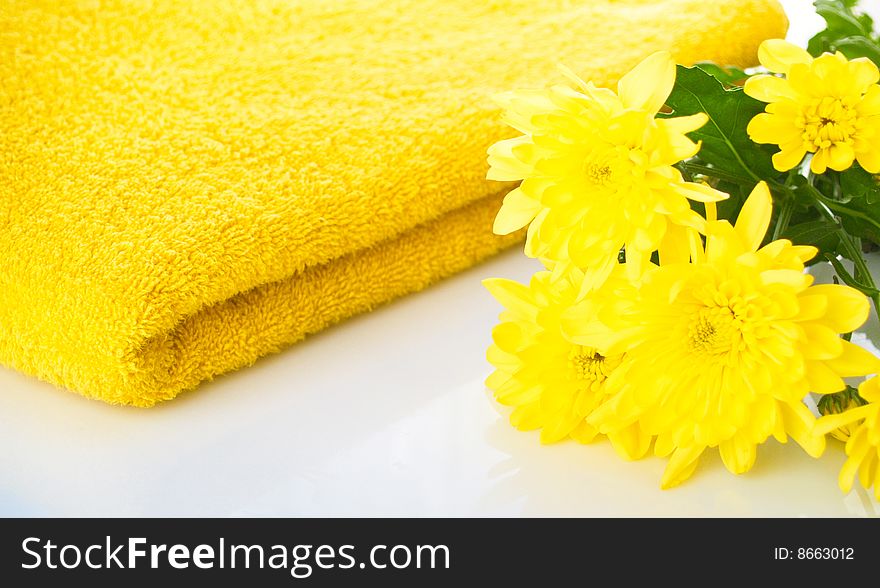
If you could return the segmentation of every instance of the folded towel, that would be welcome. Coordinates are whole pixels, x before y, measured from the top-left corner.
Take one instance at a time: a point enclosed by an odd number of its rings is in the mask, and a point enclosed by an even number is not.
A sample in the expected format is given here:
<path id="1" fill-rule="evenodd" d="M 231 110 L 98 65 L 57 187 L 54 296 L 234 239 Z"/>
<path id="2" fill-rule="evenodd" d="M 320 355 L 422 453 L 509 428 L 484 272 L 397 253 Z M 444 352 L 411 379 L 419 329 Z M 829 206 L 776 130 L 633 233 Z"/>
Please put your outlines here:
<path id="1" fill-rule="evenodd" d="M 0 363 L 106 402 L 148 406 L 290 344 L 315 331 L 467 267 L 515 241 L 491 235 L 492 220 L 505 188 L 485 180 L 485 147 L 508 135 L 489 97 L 497 91 L 561 80 L 554 67 L 560 61 L 586 78 L 610 84 L 647 54 L 666 47 L 683 63 L 704 59 L 743 66 L 753 64 L 759 41 L 784 34 L 787 22 L 775 0 L 554 0 L 406 0 L 66 1 L 8 0 L 0 6 Z"/>

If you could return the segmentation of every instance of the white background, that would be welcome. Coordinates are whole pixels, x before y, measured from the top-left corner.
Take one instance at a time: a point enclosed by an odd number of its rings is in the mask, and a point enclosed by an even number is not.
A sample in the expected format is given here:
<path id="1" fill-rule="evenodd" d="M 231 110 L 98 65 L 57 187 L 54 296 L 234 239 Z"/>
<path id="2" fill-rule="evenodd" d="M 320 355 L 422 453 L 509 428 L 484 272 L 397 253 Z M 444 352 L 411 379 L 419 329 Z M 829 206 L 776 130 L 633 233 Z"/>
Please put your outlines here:
<path id="1" fill-rule="evenodd" d="M 251 368 L 223 377 L 152 410 L 113 407 L 84 399 L 0 367 L 0 515 L 122 515 L 455 516 L 816 516 L 879 515 L 880 507 L 860 486 L 847 497 L 838 492 L 836 477 L 844 458 L 842 444 L 832 440 L 824 457 L 814 461 L 792 443 L 782 446 L 771 440 L 761 448 L 755 470 L 741 477 L 727 473 L 714 451 L 707 454 L 691 481 L 669 492 L 657 488 L 665 462 L 655 457 L 632 463 L 621 461 L 607 443 L 539 445 L 537 434 L 514 431 L 482 385 L 490 369 L 483 357 L 499 308 L 479 283 L 483 277 L 496 276 L 527 280 L 535 266 L 517 251 L 512 251 L 432 288 L 337 326 Z M 807 0 L 787 0 L 794 41 L 803 42 L 819 25 Z"/>

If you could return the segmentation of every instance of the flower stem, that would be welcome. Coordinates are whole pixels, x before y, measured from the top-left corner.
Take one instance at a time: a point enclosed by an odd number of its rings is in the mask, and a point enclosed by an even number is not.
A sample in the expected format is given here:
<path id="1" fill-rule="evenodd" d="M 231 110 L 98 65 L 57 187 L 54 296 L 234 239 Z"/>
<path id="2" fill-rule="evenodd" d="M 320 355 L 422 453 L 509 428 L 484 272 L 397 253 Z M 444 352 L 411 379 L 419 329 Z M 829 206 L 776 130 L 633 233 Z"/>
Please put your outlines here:
<path id="1" fill-rule="evenodd" d="M 852 238 L 843 229 L 839 229 L 838 232 L 842 244 L 849 254 L 854 264 L 856 276 L 857 281 L 867 287 L 862 290 L 872 301 L 875 309 L 880 315 L 880 294 L 869 270 L 859 247 L 854 244 Z"/>
<path id="2" fill-rule="evenodd" d="M 795 205 L 795 201 L 792 195 L 786 194 L 781 205 L 771 240 L 778 240 L 788 227 Z"/>
<path id="3" fill-rule="evenodd" d="M 815 207 L 823 216 L 837 227 L 837 233 L 844 255 L 853 262 L 855 271 L 854 282 L 850 285 L 858 289 L 872 300 L 875 309 L 880 315 L 880 293 L 868 268 L 867 264 L 861 251 L 860 240 L 853 238 L 842 226 L 838 218 L 834 213 L 832 204 L 811 182 L 805 185 L 808 194 L 813 198 Z M 834 264 L 837 272 L 841 273 L 842 265 Z"/>
<path id="4" fill-rule="evenodd" d="M 717 168 L 695 163 L 687 162 L 681 162 L 680 167 L 690 175 L 697 174 L 710 177 L 714 177 L 723 180 L 729 181 L 738 184 L 756 183 L 750 179 L 723 171 Z"/>

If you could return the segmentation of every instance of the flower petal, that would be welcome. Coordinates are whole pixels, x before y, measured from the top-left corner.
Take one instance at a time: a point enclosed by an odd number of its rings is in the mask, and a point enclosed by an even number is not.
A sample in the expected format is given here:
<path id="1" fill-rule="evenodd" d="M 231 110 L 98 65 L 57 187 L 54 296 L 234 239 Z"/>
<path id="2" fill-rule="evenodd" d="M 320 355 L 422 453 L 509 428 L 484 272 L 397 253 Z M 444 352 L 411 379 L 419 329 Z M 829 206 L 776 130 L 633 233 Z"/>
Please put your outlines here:
<path id="1" fill-rule="evenodd" d="M 525 163 L 514 154 L 514 148 L 531 140 L 527 135 L 496 142 L 488 150 L 488 160 L 490 167 L 486 179 L 500 181 L 515 181 L 524 179 L 532 170 L 532 166 Z"/>
<path id="2" fill-rule="evenodd" d="M 849 75 L 855 91 L 862 92 L 868 87 L 877 83 L 880 79 L 880 71 L 877 66 L 870 60 L 864 57 L 860 57 L 849 61 L 848 65 Z"/>
<path id="3" fill-rule="evenodd" d="M 532 430 L 542 427 L 543 421 L 540 409 L 540 402 L 535 402 L 530 404 L 518 406 L 512 412 L 510 416 L 510 422 L 516 429 L 524 431 Z"/>
<path id="4" fill-rule="evenodd" d="M 505 196 L 501 207 L 495 219 L 493 226 L 493 233 L 500 235 L 507 235 L 529 224 L 541 210 L 542 206 L 539 202 L 525 195 L 521 188 L 516 188 Z"/>
<path id="5" fill-rule="evenodd" d="M 805 361 L 805 375 L 810 387 L 810 391 L 821 394 L 829 394 L 841 391 L 845 388 L 845 384 L 841 377 L 830 368 L 820 361 Z"/>
<path id="6" fill-rule="evenodd" d="M 880 404 L 880 382 L 880 378 L 875 377 L 866 380 L 859 385 L 859 395 L 869 402 Z"/>
<path id="7" fill-rule="evenodd" d="M 852 423 L 868 416 L 876 407 L 869 405 L 865 405 L 860 407 L 848 410 L 842 413 L 823 416 L 817 420 L 813 426 L 813 431 L 815 434 L 822 435 L 829 433 L 842 426 Z"/>
<path id="8" fill-rule="evenodd" d="M 672 90 L 675 80 L 675 62 L 670 53 L 665 51 L 660 51 L 649 56 L 621 78 L 618 84 L 618 93 L 623 103 L 626 108 L 642 110 L 652 113 L 658 112 L 665 102 Z"/>
<path id="9" fill-rule="evenodd" d="M 505 92 L 497 94 L 492 97 L 496 104 L 504 109 L 501 119 L 508 125 L 525 134 L 531 133 L 535 128 L 532 122 L 532 116 L 537 113 L 544 112 L 551 112 L 556 108 L 545 90 L 519 90 Z"/>
<path id="10" fill-rule="evenodd" d="M 543 254 L 544 250 L 537 235 L 541 228 L 544 221 L 549 215 L 550 209 L 543 208 L 530 223 L 528 227 L 526 241 L 524 248 L 524 252 L 527 257 L 538 258 Z M 496 223 L 499 221 L 496 216 Z"/>
<path id="11" fill-rule="evenodd" d="M 829 155 L 829 150 L 824 148 L 818 150 L 813 156 L 810 163 L 810 169 L 813 173 L 818 175 L 823 174 L 827 171 Z"/>
<path id="12" fill-rule="evenodd" d="M 730 196 L 705 184 L 693 182 L 679 182 L 674 184 L 674 188 L 677 192 L 691 200 L 702 202 L 718 202 L 726 199 Z"/>
<path id="13" fill-rule="evenodd" d="M 822 322 L 838 333 L 844 333 L 851 332 L 857 329 L 867 320 L 870 310 L 870 305 L 866 296 L 853 288 L 844 285 L 830 284 L 812 285 L 805 294 L 826 296 L 828 300 L 827 309 Z"/>
<path id="14" fill-rule="evenodd" d="M 519 322 L 507 321 L 497 324 L 492 330 L 492 338 L 494 343 L 502 350 L 509 353 L 515 353 L 526 346 L 529 340 Z M 516 318 L 521 320 L 526 317 L 517 316 Z"/>
<path id="15" fill-rule="evenodd" d="M 813 57 L 805 50 L 798 46 L 781 39 L 768 39 L 761 43 L 758 50 L 758 57 L 761 64 L 772 72 L 787 74 L 792 65 L 796 63 L 801 63 L 809 65 L 813 61 Z"/>
<path id="16" fill-rule="evenodd" d="M 798 94 L 785 79 L 770 75 L 757 75 L 747 79 L 743 88 L 746 94 L 762 102 L 776 102 L 785 99 L 797 99 Z"/>
<path id="17" fill-rule="evenodd" d="M 772 156 L 773 167 L 779 171 L 788 171 L 800 164 L 807 152 L 806 148 L 802 143 L 798 147 L 794 148 L 784 149 Z"/>
<path id="18" fill-rule="evenodd" d="M 514 312 L 523 317 L 535 317 L 538 311 L 533 301 L 530 289 L 524 285 L 512 280 L 499 278 L 484 279 L 482 283 L 492 296 L 506 308 Z"/>
<path id="19" fill-rule="evenodd" d="M 687 479 L 692 475 L 698 464 L 700 456 L 704 449 L 704 447 L 697 445 L 693 445 L 686 447 L 681 447 L 677 448 L 670 458 L 664 471 L 661 481 L 661 489 L 668 489 L 678 485 Z"/>
<path id="20" fill-rule="evenodd" d="M 494 397 L 500 404 L 508 406 L 517 406 L 534 403 L 540 401 L 542 389 L 541 385 L 527 385 L 512 377 L 504 386 L 494 391 Z"/>
<path id="21" fill-rule="evenodd" d="M 880 173 L 880 149 L 878 149 L 873 145 L 867 149 L 857 153 L 857 159 L 860 165 L 868 172 L 874 174 Z"/>
<path id="22" fill-rule="evenodd" d="M 540 442 L 543 444 L 551 444 L 559 441 L 565 438 L 583 421 L 583 417 L 569 411 L 562 411 L 545 420 L 540 436 Z"/>
<path id="23" fill-rule="evenodd" d="M 657 119 L 657 123 L 661 125 L 668 131 L 678 133 L 689 133 L 702 127 L 708 122 L 709 118 L 706 113 L 700 112 L 692 115 L 666 118 L 662 119 Z"/>
<path id="24" fill-rule="evenodd" d="M 656 120 L 656 124 L 661 133 L 659 138 L 657 147 L 655 151 L 652 155 L 653 160 L 659 165 L 665 164 L 670 165 L 689 158 L 697 154 L 701 147 L 701 143 L 692 141 L 685 133 L 690 131 L 679 131 L 672 129 L 673 125 L 667 123 L 678 119 L 660 119 Z M 679 117 L 682 118 L 693 118 L 691 117 Z"/>
<path id="25" fill-rule="evenodd" d="M 630 460 L 634 460 L 642 458 L 650 447 L 652 437 L 642 431 L 641 427 L 637 422 L 627 427 L 616 431 L 606 433 L 607 437 L 618 454 L 625 459 Z"/>
<path id="26" fill-rule="evenodd" d="M 806 341 L 803 353 L 805 358 L 810 359 L 827 360 L 840 356 L 843 352 L 843 341 L 836 332 L 824 325 L 816 322 L 801 323 L 801 327 L 806 337 Z"/>
<path id="27" fill-rule="evenodd" d="M 782 145 L 797 139 L 801 136 L 802 130 L 797 127 L 792 120 L 777 114 L 761 113 L 752 118 L 747 127 L 747 132 L 751 140 L 757 143 Z"/>
<path id="28" fill-rule="evenodd" d="M 794 403 L 777 402 L 785 425 L 786 432 L 811 456 L 817 458 L 821 456 L 825 448 L 825 436 L 814 431 L 816 419 L 807 407 L 802 402 Z"/>
<path id="29" fill-rule="evenodd" d="M 521 363 L 518 357 L 501 349 L 498 345 L 492 344 L 487 349 L 486 358 L 489 363 L 498 368 L 507 371 L 512 372 L 519 368 Z"/>
<path id="30" fill-rule="evenodd" d="M 746 472 L 751 469 L 754 464 L 756 457 L 756 444 L 750 440 L 746 439 L 741 432 L 727 440 L 723 441 L 719 444 L 719 451 L 723 462 L 726 468 L 731 472 L 735 474 L 741 474 Z"/>
<path id="31" fill-rule="evenodd" d="M 489 389 L 494 391 L 504 386 L 511 380 L 511 374 L 502 370 L 495 370 L 485 379 L 485 386 Z"/>
<path id="32" fill-rule="evenodd" d="M 813 293 L 812 288 L 801 293 L 798 298 L 799 307 L 798 316 L 798 320 L 805 321 L 821 319 L 827 311 L 828 305 L 828 301 L 827 297 Z"/>
<path id="33" fill-rule="evenodd" d="M 659 260 L 662 265 L 667 265 L 675 263 L 687 263 L 689 259 L 690 255 L 689 241 L 687 232 L 692 229 L 675 225 L 670 225 L 660 243 L 658 250 Z"/>
<path id="34" fill-rule="evenodd" d="M 757 184 L 744 204 L 736 221 L 734 228 L 748 250 L 756 251 L 760 245 L 768 229 L 772 214 L 772 199 L 766 183 L 762 181 Z"/>
<path id="35" fill-rule="evenodd" d="M 843 348 L 840 355 L 832 359 L 825 362 L 830 368 L 843 377 L 848 377 L 863 376 L 868 374 L 880 372 L 880 358 L 878 358 L 872 353 L 852 343 L 842 340 Z"/>
<path id="36" fill-rule="evenodd" d="M 877 475 L 878 460 L 877 457 L 866 456 L 862 461 L 862 463 L 859 469 L 859 478 L 862 485 L 866 488 L 870 487 Z"/>
<path id="37" fill-rule="evenodd" d="M 848 458 L 839 472 L 839 487 L 844 494 L 849 493 L 851 489 L 857 472 L 863 460 L 867 457 L 869 452 L 876 449 L 865 439 L 867 432 L 866 428 L 862 427 L 853 435 L 847 443 L 847 448 Z"/>
<path id="38" fill-rule="evenodd" d="M 880 86 L 874 85 L 869 87 L 861 101 L 857 106 L 857 110 L 862 117 L 867 117 L 880 115 Z"/>
<path id="39" fill-rule="evenodd" d="M 843 171 L 851 167 L 855 159 L 855 151 L 851 145 L 844 143 L 838 143 L 829 148 L 828 165 L 831 169 L 838 171 Z"/>

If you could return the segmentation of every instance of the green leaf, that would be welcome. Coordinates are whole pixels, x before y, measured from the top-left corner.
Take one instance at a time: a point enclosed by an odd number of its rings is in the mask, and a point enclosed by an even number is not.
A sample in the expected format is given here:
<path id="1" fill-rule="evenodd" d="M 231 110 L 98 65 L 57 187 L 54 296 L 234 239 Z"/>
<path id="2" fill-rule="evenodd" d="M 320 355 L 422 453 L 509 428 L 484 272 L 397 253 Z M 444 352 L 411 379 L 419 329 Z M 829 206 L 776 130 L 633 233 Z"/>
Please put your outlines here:
<path id="1" fill-rule="evenodd" d="M 842 53 L 849 59 L 853 59 L 861 57 L 866 57 L 876 64 L 880 64 L 880 45 L 874 42 L 870 39 L 862 36 L 853 36 L 837 40 L 833 45 L 834 50 L 838 50 Z"/>
<path id="2" fill-rule="evenodd" d="M 764 104 L 746 95 L 741 88 L 726 89 L 719 80 L 699 67 L 677 66 L 676 83 L 666 103 L 674 111 L 672 116 L 684 116 L 702 112 L 708 114 L 709 120 L 702 128 L 689 134 L 692 140 L 703 142 L 699 157 L 716 168 L 753 184 L 759 180 L 779 177 L 779 173 L 773 168 L 771 158 L 777 147 L 754 144 L 746 134 L 746 126 L 753 117 L 764 110 Z"/>
<path id="3" fill-rule="evenodd" d="M 817 247 L 822 254 L 826 253 L 837 255 L 840 242 L 837 225 L 829 220 L 820 219 L 789 226 L 783 233 L 782 237 L 788 239 L 797 245 L 809 245 Z"/>
<path id="4" fill-rule="evenodd" d="M 737 216 L 750 192 L 750 188 L 745 185 L 722 180 L 717 183 L 716 188 L 717 189 L 728 194 L 728 198 L 716 203 L 717 213 L 719 219 L 729 219 L 732 223 Z"/>
<path id="5" fill-rule="evenodd" d="M 844 202 L 848 202 L 855 198 L 863 198 L 869 206 L 880 202 L 880 183 L 877 178 L 856 164 L 840 174 L 840 182 L 841 190 Z"/>
<path id="6" fill-rule="evenodd" d="M 804 181 L 794 184 L 793 189 L 799 203 L 819 202 L 839 219 L 841 226 L 849 236 L 859 239 L 866 239 L 875 243 L 880 242 L 880 206 L 868 204 L 866 195 L 856 196 L 846 196 L 843 200 L 829 197 L 831 190 L 812 187 Z M 823 180 L 822 186 L 832 185 L 828 173 L 816 178 Z M 840 248 L 836 253 L 845 254 L 844 249 Z M 799 218 L 798 223 L 803 222 Z M 851 259 L 851 255 L 846 256 Z"/>
<path id="7" fill-rule="evenodd" d="M 808 44 L 807 49 L 810 54 L 817 56 L 824 52 L 840 51 L 849 58 L 867 57 L 880 65 L 880 43 L 873 30 L 873 20 L 869 15 L 856 12 L 855 8 L 858 2 L 854 0 L 816 0 L 814 4 L 817 12 L 826 22 L 826 28 L 811 39 Z"/>
<path id="8" fill-rule="evenodd" d="M 862 239 L 867 239 L 876 244 L 880 244 L 880 207 L 868 203 L 866 198 L 853 198 L 849 202 L 831 208 L 840 218 L 844 229 L 853 236 Z"/>
<path id="9" fill-rule="evenodd" d="M 872 299 L 877 297 L 880 292 L 874 287 L 858 280 L 843 264 L 837 256 L 829 254 L 825 254 L 825 258 L 833 267 L 838 278 L 846 285 L 856 289 Z"/>
<path id="10" fill-rule="evenodd" d="M 816 177 L 818 192 L 824 195 L 820 199 L 840 220 L 843 227 L 851 236 L 880 244 L 880 186 L 874 176 L 855 164 L 843 173 L 832 172 Z M 834 189 L 836 177 L 839 184 L 839 190 Z"/>
<path id="11" fill-rule="evenodd" d="M 816 34 L 809 40 L 806 48 L 809 53 L 814 56 L 818 56 L 825 52 L 834 52 L 831 48 L 834 38 L 833 34 L 826 29 Z"/>
<path id="12" fill-rule="evenodd" d="M 705 61 L 707 62 L 699 62 L 694 65 L 711 75 L 728 87 L 741 85 L 750 76 L 742 70 L 734 66 L 721 66 L 713 62 Z"/>
<path id="13" fill-rule="evenodd" d="M 873 23 L 869 15 L 863 14 L 857 15 L 853 10 L 859 2 L 842 2 L 838 0 L 815 0 L 814 4 L 816 11 L 826 22 L 827 30 L 846 36 L 857 35 L 868 36 L 872 35 Z"/>

